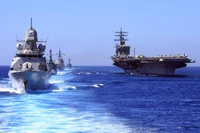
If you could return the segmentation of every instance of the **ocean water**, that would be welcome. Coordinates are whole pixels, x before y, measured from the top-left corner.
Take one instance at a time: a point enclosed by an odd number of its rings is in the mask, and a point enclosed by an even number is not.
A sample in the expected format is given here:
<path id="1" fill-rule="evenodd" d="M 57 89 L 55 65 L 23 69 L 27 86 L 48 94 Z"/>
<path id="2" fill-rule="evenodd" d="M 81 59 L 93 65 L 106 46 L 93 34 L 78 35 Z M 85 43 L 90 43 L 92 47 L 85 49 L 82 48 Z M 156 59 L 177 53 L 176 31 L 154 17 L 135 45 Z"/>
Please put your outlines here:
<path id="1" fill-rule="evenodd" d="M 188 67 L 175 71 L 180 76 L 170 77 L 148 76 L 136 76 L 123 74 L 121 69 L 114 67 L 74 67 L 58 73 L 58 75 L 51 77 L 50 82 L 51 84 L 48 90 L 25 93 L 15 90 L 11 87 L 11 83 L 8 77 L 8 72 L 9 66 L 0 66 L 0 132 L 23 133 L 31 132 L 36 133 L 121 133 L 195 133 L 200 132 L 200 67 Z"/>

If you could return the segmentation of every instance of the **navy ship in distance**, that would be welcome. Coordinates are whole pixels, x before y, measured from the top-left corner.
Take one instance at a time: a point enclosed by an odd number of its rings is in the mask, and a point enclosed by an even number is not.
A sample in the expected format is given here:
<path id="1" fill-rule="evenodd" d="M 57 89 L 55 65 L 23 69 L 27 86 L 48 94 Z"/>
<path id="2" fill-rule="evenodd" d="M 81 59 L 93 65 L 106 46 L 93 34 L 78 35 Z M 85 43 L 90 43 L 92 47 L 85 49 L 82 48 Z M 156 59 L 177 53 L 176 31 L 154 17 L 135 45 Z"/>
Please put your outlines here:
<path id="1" fill-rule="evenodd" d="M 68 60 L 67 68 L 71 69 L 72 68 L 71 59 L 70 57 Z"/>
<path id="2" fill-rule="evenodd" d="M 65 68 L 64 60 L 63 60 L 62 56 L 64 56 L 64 54 L 62 54 L 60 48 L 59 50 L 58 57 L 56 61 L 55 62 L 56 65 L 58 70 L 64 70 Z"/>
<path id="3" fill-rule="evenodd" d="M 57 73 L 57 66 L 54 62 L 52 58 L 52 51 L 50 48 L 50 53 L 48 63 L 47 61 L 48 69 L 49 73 L 52 75 L 56 75 Z"/>
<path id="4" fill-rule="evenodd" d="M 128 39 L 124 37 L 127 36 L 128 32 L 123 32 L 121 27 L 120 31 L 114 33 L 116 33 L 115 37 L 116 36 L 120 38 L 115 39 L 115 41 L 119 41 L 119 44 L 116 45 L 116 50 L 115 55 L 111 57 L 113 61 L 113 65 L 123 69 L 125 73 L 136 75 L 167 75 L 174 75 L 174 73 L 175 69 L 185 67 L 187 66 L 187 63 L 196 63 L 187 57 L 189 56 L 186 54 L 180 55 L 182 54 L 172 55 L 168 55 L 162 56 L 164 55 L 152 57 L 146 57 L 143 55 L 135 55 L 135 48 L 134 50 L 134 54 L 132 57 L 130 54 L 130 46 L 126 45 L 125 42 L 129 40 Z"/>
<path id="5" fill-rule="evenodd" d="M 46 61 L 44 54 L 46 47 L 46 41 L 38 41 L 37 32 L 32 26 L 32 17 L 31 20 L 31 24 L 30 29 L 27 30 L 25 35 L 25 39 L 21 41 L 17 40 L 17 52 L 15 56 L 13 57 L 12 61 L 8 75 L 11 81 L 12 85 L 13 88 L 18 90 L 22 88 L 24 88 L 21 90 L 25 92 L 28 89 L 34 90 L 43 89 L 47 89 L 49 86 L 49 80 L 50 76 L 48 72 L 48 69 Z"/>

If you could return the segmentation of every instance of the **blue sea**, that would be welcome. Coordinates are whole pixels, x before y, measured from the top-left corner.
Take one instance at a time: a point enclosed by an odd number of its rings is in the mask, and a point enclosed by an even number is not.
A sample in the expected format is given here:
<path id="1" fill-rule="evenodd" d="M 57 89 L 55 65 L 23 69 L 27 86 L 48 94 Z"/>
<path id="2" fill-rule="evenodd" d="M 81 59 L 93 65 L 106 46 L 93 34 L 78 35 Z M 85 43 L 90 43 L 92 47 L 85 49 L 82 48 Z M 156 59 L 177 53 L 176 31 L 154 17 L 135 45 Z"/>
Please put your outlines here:
<path id="1" fill-rule="evenodd" d="M 200 67 L 187 67 L 176 71 L 177 76 L 170 77 L 150 76 L 136 76 L 123 74 L 121 69 L 113 66 L 93 66 L 89 67 L 83 66 L 78 66 L 58 72 L 58 75 L 52 76 L 50 80 L 51 84 L 49 90 L 32 91 L 28 93 L 21 93 L 20 91 L 12 89 L 10 80 L 8 77 L 9 66 L 0 66 L 0 132 L 23 133 L 31 132 L 32 133 L 195 133 L 200 132 Z"/>

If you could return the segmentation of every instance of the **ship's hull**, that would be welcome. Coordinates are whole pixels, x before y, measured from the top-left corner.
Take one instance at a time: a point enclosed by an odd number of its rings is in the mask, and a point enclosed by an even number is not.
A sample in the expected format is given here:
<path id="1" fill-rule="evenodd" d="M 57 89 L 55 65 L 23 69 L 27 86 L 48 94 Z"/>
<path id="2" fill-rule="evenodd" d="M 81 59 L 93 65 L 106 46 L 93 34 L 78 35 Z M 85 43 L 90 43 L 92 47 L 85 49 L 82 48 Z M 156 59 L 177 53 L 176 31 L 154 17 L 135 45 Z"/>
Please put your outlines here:
<path id="1" fill-rule="evenodd" d="M 50 75 L 56 75 L 57 73 L 57 69 L 51 69 L 49 70 L 50 72 L 49 71 Z"/>
<path id="2" fill-rule="evenodd" d="M 174 75 L 174 73 L 175 69 L 179 68 L 186 67 L 186 66 L 185 62 L 161 62 L 145 63 L 128 62 L 114 62 L 114 65 L 119 67 L 123 69 L 125 73 L 137 75 Z"/>
<path id="3" fill-rule="evenodd" d="M 57 69 L 61 71 L 65 69 L 65 66 L 63 65 L 57 65 Z"/>
<path id="4" fill-rule="evenodd" d="M 67 64 L 67 68 L 71 69 L 72 67 L 72 65 L 71 64 Z"/>
<path id="5" fill-rule="evenodd" d="M 49 80 L 50 76 L 47 72 L 43 71 L 20 71 L 22 72 L 16 71 L 9 71 L 9 73 L 8 74 L 12 84 L 12 87 L 16 89 L 21 88 L 19 89 L 23 88 L 25 90 L 29 90 L 27 89 L 33 90 L 37 90 L 48 89 L 49 85 Z"/>
<path id="6" fill-rule="evenodd" d="M 58 58 L 55 62 L 56 65 L 58 70 L 62 70 L 61 71 L 65 69 L 65 67 L 64 60 L 60 57 L 58 57 Z"/>
<path id="7" fill-rule="evenodd" d="M 48 72 L 49 70 L 50 75 L 56 75 L 57 73 L 57 66 L 53 63 L 47 63 L 48 67 Z"/>

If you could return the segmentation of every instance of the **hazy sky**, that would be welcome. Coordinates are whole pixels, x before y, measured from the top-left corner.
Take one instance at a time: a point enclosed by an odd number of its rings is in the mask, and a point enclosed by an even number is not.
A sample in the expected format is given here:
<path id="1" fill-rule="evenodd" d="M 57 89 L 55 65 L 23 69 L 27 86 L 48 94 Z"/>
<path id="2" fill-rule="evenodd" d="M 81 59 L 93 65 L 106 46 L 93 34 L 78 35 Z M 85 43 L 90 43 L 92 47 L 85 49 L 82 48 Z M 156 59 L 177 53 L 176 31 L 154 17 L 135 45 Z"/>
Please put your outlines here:
<path id="1" fill-rule="evenodd" d="M 171 54 L 180 54 L 187 53 L 189 57 L 197 61 L 194 65 L 196 66 L 200 66 L 200 0 L 3 0 L 0 5 L 0 14 L 1 18 L 0 25 L 1 44 L 0 55 L 1 58 L 0 65 L 10 65 L 13 57 L 16 52 L 16 33 L 19 39 L 24 39 L 25 32 L 30 26 L 30 18 L 33 17 L 33 27 L 37 30 L 39 39 L 45 40 L 49 32 L 46 53 L 52 48 L 53 53 L 58 53 L 59 46 L 66 55 L 64 58 L 66 63 L 69 56 L 72 58 L 72 65 L 112 65 L 111 57 L 115 51 L 114 46 L 117 42 L 114 42 L 114 32 L 119 30 L 121 26 L 125 31 L 129 32 L 128 36 L 129 40 L 127 44 L 131 46 L 131 54 L 133 54 L 133 48 L 136 47 L 136 54 L 142 54 L 146 56 L 153 56 Z"/>

